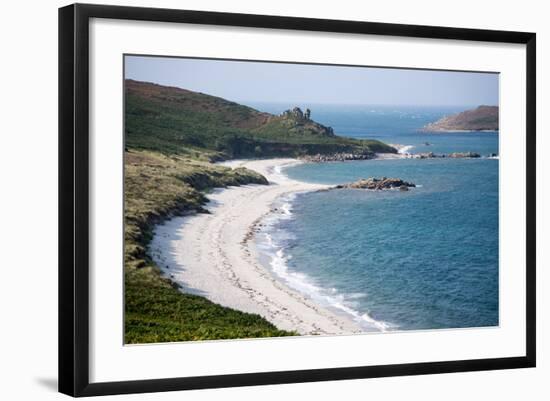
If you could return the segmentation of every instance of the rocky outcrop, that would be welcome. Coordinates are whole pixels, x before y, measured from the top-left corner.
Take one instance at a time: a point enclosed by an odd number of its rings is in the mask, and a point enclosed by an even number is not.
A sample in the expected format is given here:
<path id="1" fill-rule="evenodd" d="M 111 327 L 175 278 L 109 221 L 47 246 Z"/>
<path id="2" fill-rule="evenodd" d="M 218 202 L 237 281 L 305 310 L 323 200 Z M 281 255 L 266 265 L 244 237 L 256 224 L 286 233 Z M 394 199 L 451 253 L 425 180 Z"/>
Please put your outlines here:
<path id="1" fill-rule="evenodd" d="M 480 154 L 473 152 L 455 152 L 447 155 L 448 158 L 480 158 Z"/>
<path id="2" fill-rule="evenodd" d="M 416 185 L 398 178 L 385 178 L 387 177 L 377 178 L 372 177 L 365 179 L 361 179 L 352 183 L 336 185 L 335 189 L 358 189 L 379 190 L 392 189 L 397 188 L 401 190 L 406 191 L 411 187 L 416 187 Z"/>
<path id="3" fill-rule="evenodd" d="M 421 152 L 423 153 L 411 154 L 410 153 L 411 158 L 416 158 L 423 159 L 439 157 L 444 157 L 444 155 L 439 156 L 435 154 L 432 152 Z"/>
<path id="4" fill-rule="evenodd" d="M 444 117 L 423 127 L 422 131 L 435 132 L 458 131 L 481 131 L 486 130 L 495 131 L 499 130 L 499 106 L 486 106 L 482 105 L 472 110 L 467 110 L 460 113 Z"/>
<path id="5" fill-rule="evenodd" d="M 385 155 L 378 155 L 374 152 L 366 150 L 362 152 L 340 152 L 324 154 L 303 155 L 298 157 L 301 160 L 308 162 L 318 163 L 329 162 L 338 162 L 358 160 L 367 160 L 380 158 Z M 433 152 L 423 152 L 419 153 L 407 153 L 393 156 L 392 158 L 401 159 L 423 159 L 446 158 L 480 158 L 481 154 L 474 152 L 455 152 L 447 154 L 437 154 Z M 486 156 L 494 159 L 497 155 L 493 153 Z"/>
<path id="6" fill-rule="evenodd" d="M 304 122 L 311 121 L 311 110 L 308 108 L 306 108 L 305 112 L 301 112 L 303 111 L 298 107 L 294 107 L 293 109 L 289 109 L 281 113 L 280 116 L 286 118 L 291 118 L 298 121 Z"/>
<path id="7" fill-rule="evenodd" d="M 324 162 L 339 161 L 365 160 L 367 160 L 375 158 L 375 152 L 366 151 L 361 153 L 350 153 L 342 152 L 330 154 L 325 154 L 305 155 L 300 157 L 300 159 L 309 162 L 320 163 Z"/>
<path id="8" fill-rule="evenodd" d="M 283 120 L 288 125 L 292 127 L 298 128 L 298 131 L 307 131 L 315 135 L 328 136 L 332 137 L 335 136 L 333 128 L 329 126 L 325 126 L 312 120 L 311 117 L 311 111 L 308 107 L 304 112 L 298 107 L 294 107 L 293 109 L 289 109 L 281 113 L 279 116 L 275 117 Z"/>
<path id="9" fill-rule="evenodd" d="M 432 152 L 424 152 L 420 153 L 412 154 L 407 154 L 405 158 L 421 159 L 444 158 L 479 158 L 482 156 L 478 153 L 474 152 L 455 152 L 448 154 L 436 154 Z"/>

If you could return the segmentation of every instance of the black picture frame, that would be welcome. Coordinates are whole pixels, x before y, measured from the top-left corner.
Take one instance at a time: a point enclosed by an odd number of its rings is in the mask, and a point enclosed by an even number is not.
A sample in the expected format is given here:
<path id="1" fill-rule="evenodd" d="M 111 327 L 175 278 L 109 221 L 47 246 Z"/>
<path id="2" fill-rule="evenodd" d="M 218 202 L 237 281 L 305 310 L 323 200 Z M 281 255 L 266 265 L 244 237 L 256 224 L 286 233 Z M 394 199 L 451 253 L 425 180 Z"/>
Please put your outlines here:
<path id="1" fill-rule="evenodd" d="M 535 251 L 536 237 L 536 182 L 535 178 L 536 154 L 536 37 L 534 33 L 424 26 L 242 14 L 97 5 L 76 4 L 59 8 L 59 391 L 72 396 L 84 396 L 165 391 L 351 379 L 534 367 L 536 363 L 536 255 Z M 89 118 L 88 114 L 89 78 L 89 22 L 91 18 L 149 21 L 210 25 L 394 36 L 524 44 L 526 48 L 526 148 L 527 152 L 526 179 L 526 237 L 526 352 L 524 356 L 516 357 L 386 365 L 222 375 L 95 383 L 89 382 L 89 221 Z"/>

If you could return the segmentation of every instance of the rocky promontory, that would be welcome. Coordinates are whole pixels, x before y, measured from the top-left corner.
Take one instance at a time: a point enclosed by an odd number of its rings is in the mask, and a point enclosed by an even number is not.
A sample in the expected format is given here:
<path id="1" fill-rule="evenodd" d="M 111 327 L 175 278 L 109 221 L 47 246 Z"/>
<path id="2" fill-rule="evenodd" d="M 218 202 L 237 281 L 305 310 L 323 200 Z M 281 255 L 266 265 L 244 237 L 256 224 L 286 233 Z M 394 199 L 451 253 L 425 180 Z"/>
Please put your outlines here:
<path id="1" fill-rule="evenodd" d="M 398 178 L 385 178 L 387 177 L 377 178 L 372 177 L 365 179 L 363 178 L 351 183 L 345 184 L 341 184 L 334 187 L 334 189 L 358 189 L 381 190 L 392 189 L 397 188 L 403 191 L 407 191 L 411 187 L 416 187 L 416 185 Z"/>
<path id="2" fill-rule="evenodd" d="M 474 109 L 464 111 L 460 113 L 444 117 L 423 127 L 422 131 L 435 132 L 460 131 L 485 131 L 483 130 L 495 131 L 499 130 L 499 106 L 487 106 L 483 105 Z"/>

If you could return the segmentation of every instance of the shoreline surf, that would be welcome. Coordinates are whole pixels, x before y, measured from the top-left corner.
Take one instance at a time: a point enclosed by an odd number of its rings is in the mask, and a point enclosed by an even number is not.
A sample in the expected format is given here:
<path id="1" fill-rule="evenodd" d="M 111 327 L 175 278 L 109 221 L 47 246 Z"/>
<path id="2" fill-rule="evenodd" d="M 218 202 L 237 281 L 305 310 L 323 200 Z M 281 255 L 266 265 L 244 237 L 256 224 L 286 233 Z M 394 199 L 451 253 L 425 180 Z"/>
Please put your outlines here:
<path id="1" fill-rule="evenodd" d="M 292 269 L 288 262 L 292 259 L 292 252 L 283 244 L 294 237 L 293 233 L 281 227 L 279 223 L 293 218 L 292 208 L 300 193 L 291 193 L 282 196 L 275 200 L 271 212 L 261 220 L 261 227 L 257 229 L 254 240 L 259 256 L 260 262 L 280 280 L 289 287 L 305 295 L 319 305 L 337 314 L 351 319 L 360 326 L 364 332 L 381 332 L 397 328 L 385 322 L 376 320 L 367 313 L 358 311 L 353 303 L 353 299 L 366 295 L 361 293 L 353 293 L 349 294 L 340 292 L 334 287 L 326 288 L 316 283 L 314 279 L 303 272 Z"/>
<path id="2" fill-rule="evenodd" d="M 207 207 L 210 213 L 173 218 L 156 227 L 149 249 L 150 255 L 161 269 L 163 274 L 181 286 L 183 291 L 202 296 L 218 304 L 242 311 L 261 315 L 280 329 L 298 332 L 302 335 L 318 335 L 351 334 L 367 331 L 352 318 L 324 307 L 303 293 L 287 285 L 260 262 L 261 257 L 255 243 L 255 237 L 261 226 L 263 219 L 273 211 L 273 203 L 285 195 L 326 189 L 327 185 L 307 183 L 290 179 L 282 173 L 282 168 L 301 162 L 295 159 L 266 159 L 262 160 L 234 160 L 223 164 L 230 167 L 245 167 L 263 174 L 269 181 L 270 185 L 248 185 L 217 190 L 208 195 L 210 201 Z"/>

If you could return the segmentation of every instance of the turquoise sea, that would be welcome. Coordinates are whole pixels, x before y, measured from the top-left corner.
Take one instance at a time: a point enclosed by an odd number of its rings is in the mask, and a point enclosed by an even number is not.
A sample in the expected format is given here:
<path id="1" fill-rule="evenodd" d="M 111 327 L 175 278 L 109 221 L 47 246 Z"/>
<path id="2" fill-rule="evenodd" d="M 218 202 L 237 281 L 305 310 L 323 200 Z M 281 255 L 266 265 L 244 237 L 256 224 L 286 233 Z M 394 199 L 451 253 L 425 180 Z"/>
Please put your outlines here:
<path id="1" fill-rule="evenodd" d="M 486 155 L 499 153 L 498 132 L 426 134 L 418 131 L 422 126 L 445 115 L 470 108 L 466 106 L 452 108 L 352 106 L 311 105 L 313 119 L 333 127 L 337 134 L 359 138 L 376 138 L 388 143 L 406 145 L 409 153 L 426 152 L 443 153 L 473 151 L 485 156 L 478 159 L 425 159 L 375 160 L 298 165 L 284 170 L 284 174 L 294 179 L 310 182 L 332 184 L 345 183 L 368 177 L 397 177 L 419 185 L 407 192 L 391 191 L 339 190 L 297 194 L 278 200 L 278 213 L 267 216 L 257 242 L 263 258 L 274 275 L 316 302 L 337 312 L 351 316 L 366 330 L 411 330 L 497 326 L 499 322 L 499 160 Z M 283 105 L 255 104 L 256 108 L 270 112 L 280 112 L 287 108 Z"/>

